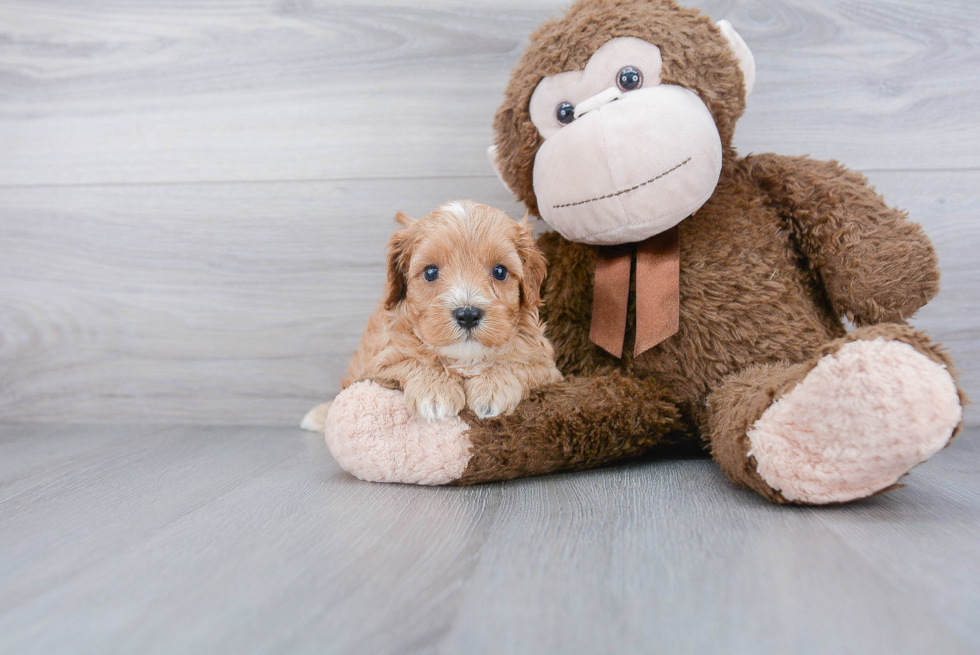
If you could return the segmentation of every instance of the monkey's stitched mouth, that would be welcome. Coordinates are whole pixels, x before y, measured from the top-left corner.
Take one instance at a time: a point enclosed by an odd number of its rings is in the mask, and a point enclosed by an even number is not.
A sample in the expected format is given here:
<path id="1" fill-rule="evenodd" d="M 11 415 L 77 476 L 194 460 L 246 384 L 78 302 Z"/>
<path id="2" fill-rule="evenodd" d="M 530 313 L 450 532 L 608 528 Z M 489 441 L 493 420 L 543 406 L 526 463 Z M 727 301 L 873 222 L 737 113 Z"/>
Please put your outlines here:
<path id="1" fill-rule="evenodd" d="M 688 158 L 664 172 L 646 181 L 633 186 L 629 188 L 605 195 L 585 200 L 553 206 L 555 209 L 575 206 L 610 198 L 622 195 L 631 192 L 656 181 L 664 177 L 680 168 L 690 162 L 692 158 Z"/>

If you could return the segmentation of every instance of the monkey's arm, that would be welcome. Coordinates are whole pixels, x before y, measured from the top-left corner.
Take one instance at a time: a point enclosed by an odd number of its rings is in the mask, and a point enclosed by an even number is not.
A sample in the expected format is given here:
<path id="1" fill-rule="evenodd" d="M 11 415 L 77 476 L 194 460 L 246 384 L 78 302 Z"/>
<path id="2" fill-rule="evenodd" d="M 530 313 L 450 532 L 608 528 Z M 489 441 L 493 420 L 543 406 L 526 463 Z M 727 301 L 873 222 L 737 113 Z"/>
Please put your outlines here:
<path id="1" fill-rule="evenodd" d="M 690 433 L 669 393 L 658 382 L 612 374 L 595 377 L 576 377 L 539 389 L 511 415 L 481 421 L 468 409 L 452 419 L 430 422 L 408 413 L 402 393 L 365 380 L 352 385 L 336 396 L 326 420 L 326 444 L 342 468 L 364 480 L 421 484 L 470 484 L 561 471 L 595 467 L 690 441 Z"/>
<path id="2" fill-rule="evenodd" d="M 904 321 L 935 296 L 939 288 L 939 274 L 936 255 L 930 241 L 919 225 L 908 220 L 905 213 L 890 207 L 869 186 L 866 178 L 836 162 L 764 154 L 745 158 L 741 163 L 742 170 L 768 194 L 771 203 L 792 228 L 799 251 L 820 275 L 833 309 L 838 316 L 848 318 L 857 325 Z"/>
<path id="3" fill-rule="evenodd" d="M 659 447 L 669 447 L 681 441 L 686 435 L 677 407 L 666 390 L 659 383 L 612 373 L 597 377 L 576 377 L 541 388 L 519 405 L 514 414 L 481 421 L 467 411 L 460 415 L 469 426 L 470 457 L 462 474 L 454 484 L 472 484 L 561 471 L 591 468 L 641 455 Z"/>

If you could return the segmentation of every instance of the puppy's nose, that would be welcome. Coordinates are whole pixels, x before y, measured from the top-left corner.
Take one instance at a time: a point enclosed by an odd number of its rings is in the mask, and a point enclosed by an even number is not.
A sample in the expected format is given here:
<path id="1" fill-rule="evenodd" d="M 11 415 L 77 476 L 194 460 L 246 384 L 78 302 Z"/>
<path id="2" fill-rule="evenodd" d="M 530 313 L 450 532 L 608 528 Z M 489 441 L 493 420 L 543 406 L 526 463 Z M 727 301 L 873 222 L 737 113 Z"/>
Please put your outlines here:
<path id="1" fill-rule="evenodd" d="M 471 329 L 477 326 L 483 316 L 483 311 L 474 307 L 469 306 L 458 308 L 454 310 L 453 315 L 458 324 L 465 329 Z"/>

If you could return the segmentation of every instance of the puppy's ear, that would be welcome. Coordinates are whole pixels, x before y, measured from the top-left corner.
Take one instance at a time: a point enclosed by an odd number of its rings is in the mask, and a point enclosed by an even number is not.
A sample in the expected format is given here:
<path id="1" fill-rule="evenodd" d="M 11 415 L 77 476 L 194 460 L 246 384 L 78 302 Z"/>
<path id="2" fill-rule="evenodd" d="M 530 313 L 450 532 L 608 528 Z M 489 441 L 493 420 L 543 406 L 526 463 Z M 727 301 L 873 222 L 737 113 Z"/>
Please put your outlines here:
<path id="1" fill-rule="evenodd" d="M 417 220 L 400 211 L 395 214 L 394 221 L 400 225 L 404 228 L 408 228 L 415 224 Z"/>
<path id="2" fill-rule="evenodd" d="M 387 279 L 384 298 L 384 307 L 389 311 L 405 298 L 407 290 L 407 283 L 408 267 L 411 257 L 410 247 L 411 241 L 407 228 L 395 232 L 391 237 L 387 246 Z M 399 215 L 403 216 L 399 211 Z"/>
<path id="3" fill-rule="evenodd" d="M 522 263 L 523 275 L 520 284 L 521 302 L 524 307 L 530 309 L 536 309 L 540 303 L 540 290 L 547 271 L 547 263 L 538 246 L 534 237 L 528 213 L 516 224 L 517 234 L 515 241 L 517 251 Z"/>

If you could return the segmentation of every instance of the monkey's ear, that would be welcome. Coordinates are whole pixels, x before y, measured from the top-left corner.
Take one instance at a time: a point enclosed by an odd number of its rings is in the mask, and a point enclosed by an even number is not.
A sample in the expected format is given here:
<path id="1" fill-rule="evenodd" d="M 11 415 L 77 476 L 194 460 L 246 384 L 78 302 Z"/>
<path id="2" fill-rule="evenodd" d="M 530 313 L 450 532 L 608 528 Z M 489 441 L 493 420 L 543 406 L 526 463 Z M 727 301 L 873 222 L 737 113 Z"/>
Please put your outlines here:
<path id="1" fill-rule="evenodd" d="M 547 263 L 536 243 L 528 213 L 526 213 L 523 219 L 517 223 L 516 248 L 522 264 L 523 273 L 520 284 L 521 303 L 528 309 L 536 309 L 540 303 L 540 290 L 547 271 Z"/>
<path id="2" fill-rule="evenodd" d="M 500 170 L 498 158 L 498 150 L 496 145 L 492 145 L 488 147 L 487 152 L 488 158 L 495 173 L 498 179 L 501 183 L 510 193 L 516 197 L 516 195 L 513 190 L 509 186 L 502 175 Z"/>
<path id="3" fill-rule="evenodd" d="M 746 99 L 751 94 L 754 84 L 756 75 L 754 58 L 746 43 L 727 20 L 721 20 L 715 23 L 728 42 L 738 61 L 739 67 L 743 75 Z"/>
<path id="4" fill-rule="evenodd" d="M 405 228 L 409 227 L 417 222 L 417 220 L 398 210 L 394 218 L 395 222 Z"/>
<path id="5" fill-rule="evenodd" d="M 392 309 L 406 297 L 408 266 L 411 257 L 410 246 L 410 240 L 407 229 L 397 231 L 391 236 L 387 248 L 387 278 L 384 296 L 384 307 L 388 310 Z"/>

